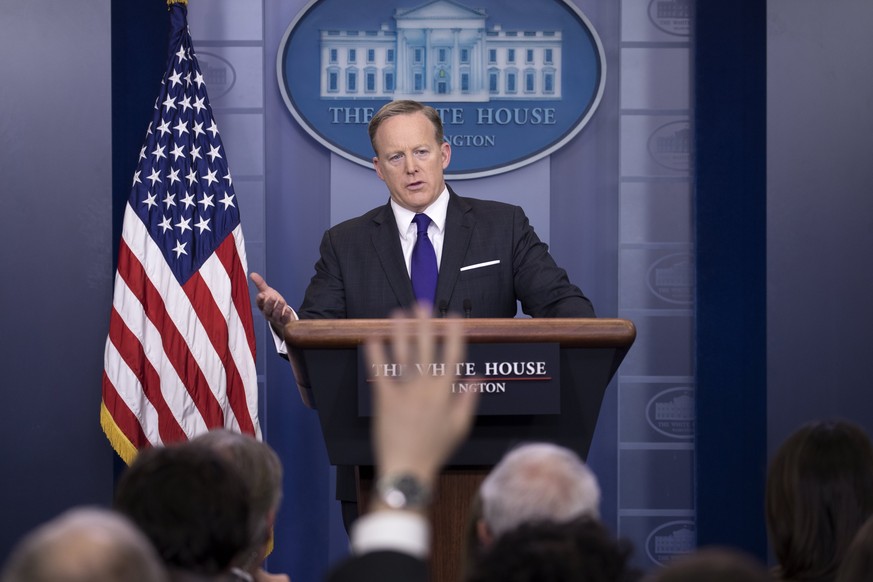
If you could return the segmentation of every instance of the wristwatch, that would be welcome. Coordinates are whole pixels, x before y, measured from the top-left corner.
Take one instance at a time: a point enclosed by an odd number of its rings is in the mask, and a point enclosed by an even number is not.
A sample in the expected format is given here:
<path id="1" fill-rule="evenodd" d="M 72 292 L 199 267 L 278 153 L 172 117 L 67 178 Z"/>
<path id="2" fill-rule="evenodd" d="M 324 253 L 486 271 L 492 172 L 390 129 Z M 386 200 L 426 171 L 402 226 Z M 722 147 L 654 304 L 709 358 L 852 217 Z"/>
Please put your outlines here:
<path id="1" fill-rule="evenodd" d="M 422 483 L 418 478 L 410 473 L 381 476 L 376 482 L 375 487 L 376 493 L 381 501 L 392 509 L 409 510 L 421 510 L 426 508 L 430 502 L 432 497 L 430 489 Z"/>

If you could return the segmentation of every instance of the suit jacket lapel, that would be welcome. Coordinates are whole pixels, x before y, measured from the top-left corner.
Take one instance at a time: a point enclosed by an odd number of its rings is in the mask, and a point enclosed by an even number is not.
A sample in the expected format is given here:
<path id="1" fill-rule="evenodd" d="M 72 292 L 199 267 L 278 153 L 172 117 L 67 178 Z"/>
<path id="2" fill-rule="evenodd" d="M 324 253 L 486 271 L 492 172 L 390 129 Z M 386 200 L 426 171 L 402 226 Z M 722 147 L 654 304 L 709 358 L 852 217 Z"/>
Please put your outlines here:
<path id="1" fill-rule="evenodd" d="M 449 187 L 450 198 L 447 208 L 446 227 L 440 264 L 436 296 L 436 302 L 449 299 L 456 283 L 468 248 L 475 223 L 475 219 L 468 203 L 458 196 Z"/>
<path id="2" fill-rule="evenodd" d="M 389 285 L 397 298 L 401 306 L 408 308 L 415 304 L 415 299 L 410 280 L 405 264 L 400 243 L 396 222 L 389 203 L 373 218 L 374 226 L 371 238 L 373 246 L 379 259 Z"/>

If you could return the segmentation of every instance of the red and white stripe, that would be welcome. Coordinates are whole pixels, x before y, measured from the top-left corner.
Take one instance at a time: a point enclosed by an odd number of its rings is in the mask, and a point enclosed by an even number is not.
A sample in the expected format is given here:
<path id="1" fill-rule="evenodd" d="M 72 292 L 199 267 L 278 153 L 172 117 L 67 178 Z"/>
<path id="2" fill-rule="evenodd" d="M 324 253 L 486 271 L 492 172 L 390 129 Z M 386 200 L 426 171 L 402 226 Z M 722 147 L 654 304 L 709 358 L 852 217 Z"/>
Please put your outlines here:
<path id="1" fill-rule="evenodd" d="M 180 285 L 139 217 L 128 204 L 124 219 L 109 334 L 104 355 L 103 403 L 120 433 L 135 449 L 189 439 L 212 428 L 221 427 L 261 437 L 257 406 L 257 382 L 252 315 L 248 294 L 246 257 L 241 227 L 237 226 L 185 285 Z"/>

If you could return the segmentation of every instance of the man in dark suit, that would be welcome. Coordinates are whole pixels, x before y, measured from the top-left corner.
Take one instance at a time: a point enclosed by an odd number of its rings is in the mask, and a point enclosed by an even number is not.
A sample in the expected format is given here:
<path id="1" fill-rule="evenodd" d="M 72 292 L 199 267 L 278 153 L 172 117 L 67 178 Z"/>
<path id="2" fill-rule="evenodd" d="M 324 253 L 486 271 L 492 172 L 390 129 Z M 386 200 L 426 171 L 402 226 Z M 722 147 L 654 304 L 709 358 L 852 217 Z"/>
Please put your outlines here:
<path id="1" fill-rule="evenodd" d="M 434 109 L 414 101 L 393 101 L 382 108 L 370 121 L 369 134 L 376 155 L 372 160 L 378 176 L 386 183 L 391 197 L 388 204 L 327 230 L 322 241 L 316 272 L 306 292 L 302 306 L 296 315 L 301 318 L 383 318 L 397 308 L 410 309 L 417 300 L 410 277 L 412 256 L 417 237 L 413 218 L 418 214 L 428 215 L 427 237 L 433 244 L 439 272 L 431 303 L 436 314 L 456 313 L 471 317 L 514 317 L 519 299 L 524 312 L 534 317 L 594 317 L 594 309 L 579 288 L 569 282 L 565 271 L 556 265 L 545 244 L 539 240 L 521 208 L 503 203 L 459 197 L 444 181 L 443 172 L 451 160 L 451 146 L 444 140 L 441 120 Z M 257 305 L 277 331 L 296 316 L 284 299 L 257 274 L 251 275 L 258 288 Z"/>
<path id="2" fill-rule="evenodd" d="M 388 204 L 333 227 L 324 234 L 316 269 L 299 310 L 295 312 L 281 295 L 256 273 L 250 275 L 258 290 L 255 303 L 272 326 L 278 351 L 283 354 L 282 327 L 296 318 L 385 318 L 398 309 L 410 309 L 420 301 L 428 302 L 436 315 L 455 313 L 470 317 L 514 317 L 520 300 L 523 312 L 534 317 L 595 317 L 593 307 L 581 290 L 570 282 L 565 271 L 556 265 L 545 244 L 538 238 L 521 208 L 504 203 L 460 197 L 446 185 L 443 172 L 451 160 L 451 145 L 443 139 L 442 123 L 436 109 L 414 101 L 401 100 L 388 103 L 373 116 L 368 129 L 375 156 L 372 161 L 377 174 L 386 184 L 390 195 Z M 419 239 L 431 246 L 438 274 L 427 289 L 413 287 L 416 247 Z M 348 501 L 354 499 L 354 485 L 342 472 L 337 480 L 337 497 Z M 416 221 L 418 215 L 427 215 L 420 237 Z M 354 509 L 346 503 L 344 514 Z"/>

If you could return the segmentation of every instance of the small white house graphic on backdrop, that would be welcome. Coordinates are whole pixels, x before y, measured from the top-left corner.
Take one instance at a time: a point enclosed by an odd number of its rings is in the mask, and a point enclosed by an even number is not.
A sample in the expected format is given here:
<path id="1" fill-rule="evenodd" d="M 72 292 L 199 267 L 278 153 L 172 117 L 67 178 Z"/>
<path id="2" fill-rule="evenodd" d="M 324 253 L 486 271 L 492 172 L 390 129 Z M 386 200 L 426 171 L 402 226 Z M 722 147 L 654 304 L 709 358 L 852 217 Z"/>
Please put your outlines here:
<path id="1" fill-rule="evenodd" d="M 329 29 L 320 31 L 321 79 L 321 97 L 343 99 L 410 98 L 432 101 L 488 101 L 494 99 L 559 99 L 561 95 L 561 32 L 557 30 L 502 30 L 500 24 L 487 28 L 487 15 L 484 10 L 470 8 L 452 0 L 434 0 L 413 8 L 396 9 L 393 16 L 394 26 L 383 24 L 379 30 L 345 30 Z"/>

